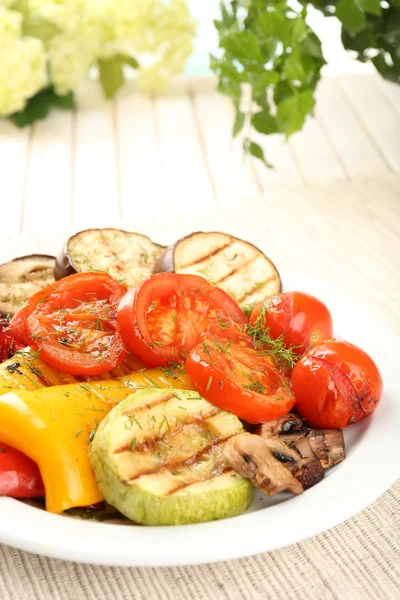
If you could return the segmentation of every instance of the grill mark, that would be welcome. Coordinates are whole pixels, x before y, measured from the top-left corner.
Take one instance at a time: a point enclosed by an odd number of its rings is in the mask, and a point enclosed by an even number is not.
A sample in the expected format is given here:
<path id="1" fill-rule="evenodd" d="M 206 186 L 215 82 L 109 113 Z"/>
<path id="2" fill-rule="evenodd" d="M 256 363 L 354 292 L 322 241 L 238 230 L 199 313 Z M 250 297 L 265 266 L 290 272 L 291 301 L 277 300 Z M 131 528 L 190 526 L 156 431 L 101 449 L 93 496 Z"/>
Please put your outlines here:
<path id="1" fill-rule="evenodd" d="M 172 460 L 166 460 L 163 464 L 156 467 L 140 473 L 130 478 L 125 480 L 125 483 L 131 483 L 140 478 L 147 475 L 155 474 L 165 467 L 167 470 L 179 468 L 181 466 L 185 465 L 189 466 L 198 460 L 202 456 L 207 453 L 213 448 L 227 441 L 236 434 L 232 434 L 228 436 L 223 438 L 217 438 L 205 446 L 198 452 L 194 453 L 191 457 L 184 459 Z"/>
<path id="2" fill-rule="evenodd" d="M 195 485 L 199 483 L 204 483 L 214 478 L 224 474 L 228 472 L 233 471 L 230 467 L 225 467 L 221 472 L 216 475 L 212 475 L 212 476 L 205 479 L 189 483 L 182 483 L 181 485 L 177 486 L 166 494 L 165 496 L 169 496 L 175 493 L 193 485 Z"/>
<path id="3" fill-rule="evenodd" d="M 42 372 L 38 369 L 29 365 L 28 366 L 28 367 L 33 376 L 41 383 L 46 387 L 52 387 L 53 385 L 51 381 L 44 376 Z"/>
<path id="4" fill-rule="evenodd" d="M 254 261 L 260 257 L 256 256 L 255 256 L 247 260 L 242 264 L 233 269 L 226 275 L 220 279 L 216 281 L 213 281 L 213 285 L 217 286 L 236 273 L 241 270 L 245 268 Z"/>
<path id="5" fill-rule="evenodd" d="M 200 263 L 214 256 L 223 251 L 229 247 L 233 244 L 233 240 L 231 239 L 232 240 L 228 243 L 207 254 L 191 263 L 188 263 L 180 267 L 180 269 L 185 269 L 189 267 L 191 267 Z"/>
<path id="6" fill-rule="evenodd" d="M 194 424 L 197 420 L 199 423 L 203 423 L 207 422 L 210 417 L 214 416 L 218 412 L 219 408 L 215 408 L 203 419 L 197 417 L 193 417 L 189 419 L 186 419 L 184 423 L 181 423 L 179 427 L 173 428 L 174 435 L 177 435 L 181 431 L 184 426 Z M 126 445 L 116 449 L 113 452 L 113 454 L 119 454 L 131 450 L 131 444 L 126 444 Z M 165 433 L 161 434 L 163 435 L 158 434 L 155 436 L 153 435 L 151 439 L 152 442 L 156 443 L 164 437 Z M 140 452 L 141 447 L 148 443 L 146 440 L 137 445 L 135 449 L 136 452 Z"/>
<path id="7" fill-rule="evenodd" d="M 118 272 L 119 271 L 121 270 L 117 266 L 121 264 L 118 253 L 113 250 L 111 246 L 112 242 L 109 238 L 108 240 L 101 229 L 100 232 L 100 236 L 102 241 L 102 245 L 104 245 L 111 255 L 114 257 L 115 263 L 114 265 Z"/>
<path id="8" fill-rule="evenodd" d="M 253 294 L 257 291 L 260 291 L 265 288 L 268 283 L 273 280 L 276 279 L 276 276 L 271 276 L 271 277 L 264 281 L 264 283 L 263 287 L 258 290 L 254 289 L 254 288 L 248 292 L 244 294 L 241 298 L 237 300 L 238 303 L 242 303 L 244 300 Z"/>
<path id="9" fill-rule="evenodd" d="M 136 407 L 134 411 L 130 412 L 127 411 L 122 413 L 122 415 L 127 416 L 134 416 L 139 412 L 143 412 L 144 410 L 148 410 L 148 409 L 161 404 L 164 404 L 174 397 L 177 397 L 172 393 L 168 394 L 168 395 L 148 403 L 147 404 Z M 158 389 L 156 388 L 151 388 L 154 389 Z M 145 387 L 149 387 L 151 386 L 147 386 Z"/>

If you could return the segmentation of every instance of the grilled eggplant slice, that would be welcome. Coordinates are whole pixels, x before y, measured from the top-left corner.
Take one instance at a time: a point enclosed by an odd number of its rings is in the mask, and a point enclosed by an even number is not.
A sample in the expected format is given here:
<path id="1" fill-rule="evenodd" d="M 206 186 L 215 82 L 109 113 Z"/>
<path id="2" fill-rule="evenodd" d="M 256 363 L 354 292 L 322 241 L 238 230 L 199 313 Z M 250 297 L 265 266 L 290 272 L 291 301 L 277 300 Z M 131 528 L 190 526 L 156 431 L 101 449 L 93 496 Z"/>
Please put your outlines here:
<path id="1" fill-rule="evenodd" d="M 55 276 L 57 280 L 77 272 L 97 271 L 106 272 L 119 281 L 129 287 L 134 286 L 151 275 L 157 259 L 166 248 L 157 244 L 144 235 L 116 229 L 110 228 L 106 229 L 90 229 L 79 232 L 69 239 L 61 255 L 56 259 Z"/>
<path id="2" fill-rule="evenodd" d="M 227 234 L 218 232 L 197 232 L 179 240 L 162 254 L 157 261 L 155 267 L 155 272 L 170 271 L 170 272 L 198 274 L 208 279 L 210 283 L 223 289 L 238 301 L 241 306 L 253 304 L 281 291 L 281 282 L 279 274 L 273 263 L 257 248 L 251 244 Z"/>
<path id="3" fill-rule="evenodd" d="M 243 431 L 242 425 L 236 417 L 213 406 L 193 391 L 147 388 L 137 392 L 115 407 L 100 425 L 89 450 L 90 459 L 99 487 L 107 502 L 133 521 L 147 525 L 172 525 L 201 522 L 235 516 L 244 511 L 252 500 L 252 487 L 250 483 L 232 470 L 224 456 L 224 447 L 229 439 Z"/>
<path id="4" fill-rule="evenodd" d="M 21 257 L 0 265 L 0 314 L 7 315 L 14 315 L 20 307 L 23 304 L 34 294 L 44 287 L 54 282 L 54 275 L 55 257 L 46 255 L 30 255 Z"/>

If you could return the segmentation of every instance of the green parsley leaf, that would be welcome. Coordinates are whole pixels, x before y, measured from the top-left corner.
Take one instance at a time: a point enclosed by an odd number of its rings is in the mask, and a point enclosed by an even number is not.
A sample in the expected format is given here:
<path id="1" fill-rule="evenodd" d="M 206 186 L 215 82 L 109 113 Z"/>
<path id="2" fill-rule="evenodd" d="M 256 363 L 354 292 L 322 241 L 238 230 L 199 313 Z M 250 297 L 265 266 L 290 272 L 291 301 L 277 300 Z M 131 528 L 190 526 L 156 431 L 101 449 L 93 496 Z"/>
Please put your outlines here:
<path id="1" fill-rule="evenodd" d="M 367 23 L 366 17 L 364 11 L 360 7 L 359 3 L 355 0 L 339 0 L 336 6 L 336 16 L 341 21 L 345 28 L 354 33 L 356 33 L 362 30 L 366 27 Z"/>
<path id="2" fill-rule="evenodd" d="M 233 134 L 232 132 L 233 137 L 237 137 L 236 136 L 243 128 L 245 121 L 245 114 L 239 110 L 236 112 L 236 116 L 233 128 Z"/>
<path id="3" fill-rule="evenodd" d="M 279 129 L 282 132 L 288 137 L 293 133 L 301 129 L 305 121 L 307 115 L 311 114 L 315 105 L 315 100 L 311 91 L 306 91 L 304 92 L 298 93 L 291 97 L 284 100 L 278 107 L 277 118 Z"/>

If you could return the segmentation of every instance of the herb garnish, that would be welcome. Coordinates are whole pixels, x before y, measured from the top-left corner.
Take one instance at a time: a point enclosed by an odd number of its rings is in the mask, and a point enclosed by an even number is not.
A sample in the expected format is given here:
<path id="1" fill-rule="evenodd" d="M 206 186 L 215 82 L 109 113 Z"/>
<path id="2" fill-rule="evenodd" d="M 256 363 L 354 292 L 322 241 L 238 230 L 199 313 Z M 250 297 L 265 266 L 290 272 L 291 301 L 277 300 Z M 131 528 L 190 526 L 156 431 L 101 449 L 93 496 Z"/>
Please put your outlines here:
<path id="1" fill-rule="evenodd" d="M 269 327 L 266 327 L 266 310 L 265 305 L 263 305 L 254 325 L 247 325 L 245 329 L 247 334 L 252 337 L 254 346 L 260 352 L 271 356 L 274 360 L 277 366 L 283 368 L 288 368 L 292 369 L 295 365 L 298 357 L 296 355 L 292 347 L 286 348 L 283 334 L 275 339 L 271 337 Z"/>

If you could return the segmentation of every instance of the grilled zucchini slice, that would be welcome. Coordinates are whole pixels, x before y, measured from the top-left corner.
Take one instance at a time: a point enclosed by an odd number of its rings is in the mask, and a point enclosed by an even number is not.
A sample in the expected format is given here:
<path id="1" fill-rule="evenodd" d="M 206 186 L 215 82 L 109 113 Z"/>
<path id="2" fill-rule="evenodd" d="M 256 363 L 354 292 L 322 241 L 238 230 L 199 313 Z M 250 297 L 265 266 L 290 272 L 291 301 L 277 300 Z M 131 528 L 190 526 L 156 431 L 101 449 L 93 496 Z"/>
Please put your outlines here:
<path id="1" fill-rule="evenodd" d="M 218 232 L 197 232 L 179 240 L 165 251 L 157 260 L 154 268 L 155 272 L 169 271 L 183 274 L 187 273 L 200 275 L 207 279 L 211 284 L 220 287 L 232 296 L 241 307 L 253 304 L 281 291 L 281 282 L 279 274 L 275 266 L 268 257 L 252 244 L 224 233 Z"/>
<path id="2" fill-rule="evenodd" d="M 217 408 L 192 391 L 146 388 L 129 397 L 114 408 L 100 425 L 89 450 L 89 456 L 99 487 L 107 502 L 133 521 L 147 525 L 174 525 L 201 522 L 235 516 L 243 512 L 250 504 L 252 497 L 252 487 L 250 483 L 232 470 L 224 457 L 224 446 L 231 437 L 243 432 L 243 428 L 237 417 Z"/>

